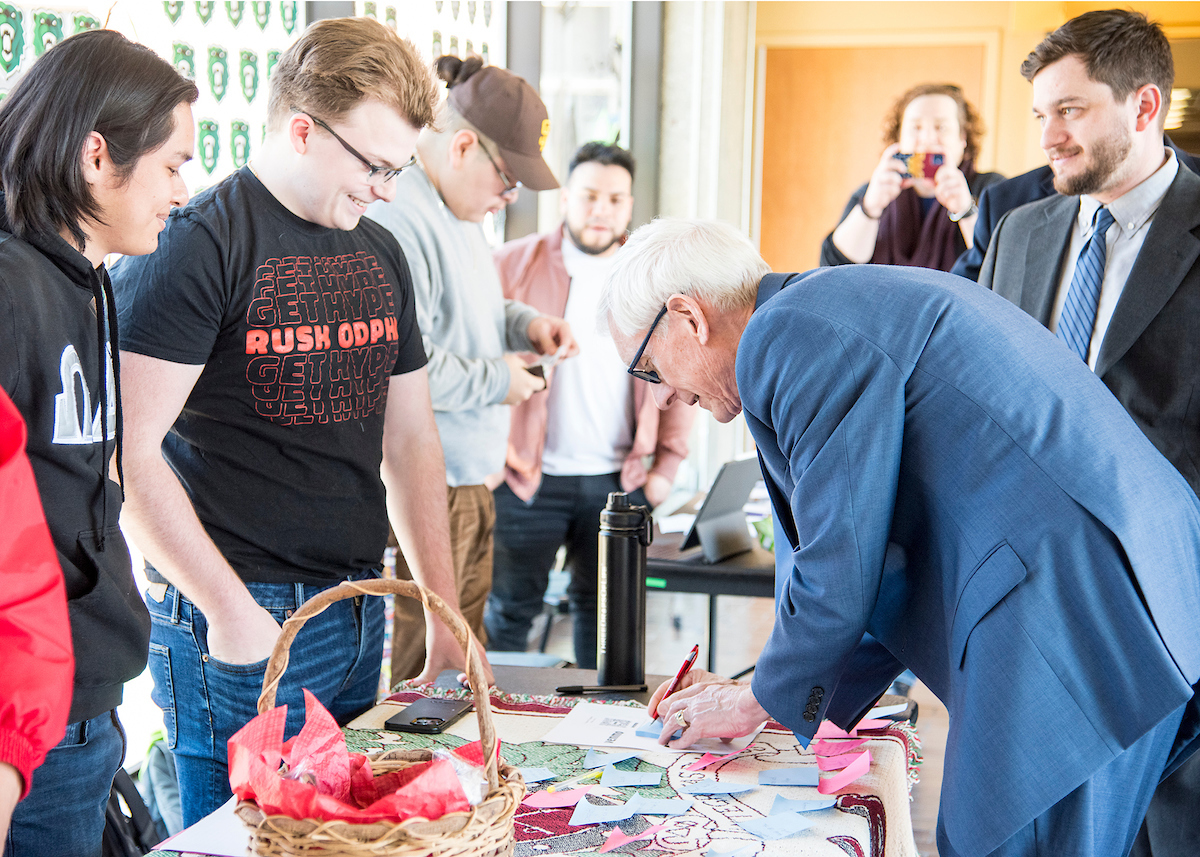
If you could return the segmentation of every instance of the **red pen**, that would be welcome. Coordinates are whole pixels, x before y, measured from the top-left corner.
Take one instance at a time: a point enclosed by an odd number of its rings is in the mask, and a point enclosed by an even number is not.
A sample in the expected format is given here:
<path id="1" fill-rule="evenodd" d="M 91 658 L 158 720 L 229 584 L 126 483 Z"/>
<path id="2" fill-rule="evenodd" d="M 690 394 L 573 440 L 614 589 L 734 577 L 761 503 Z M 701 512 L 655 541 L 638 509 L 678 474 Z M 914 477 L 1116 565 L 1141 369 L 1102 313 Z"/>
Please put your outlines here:
<path id="1" fill-rule="evenodd" d="M 693 666 L 697 658 L 699 649 L 698 644 L 695 644 L 685 659 L 677 673 L 668 686 L 666 691 L 663 696 L 659 701 L 660 702 L 668 697 L 675 691 L 679 684 Z M 652 719 L 657 719 L 657 704 L 655 709 L 651 714 Z"/>

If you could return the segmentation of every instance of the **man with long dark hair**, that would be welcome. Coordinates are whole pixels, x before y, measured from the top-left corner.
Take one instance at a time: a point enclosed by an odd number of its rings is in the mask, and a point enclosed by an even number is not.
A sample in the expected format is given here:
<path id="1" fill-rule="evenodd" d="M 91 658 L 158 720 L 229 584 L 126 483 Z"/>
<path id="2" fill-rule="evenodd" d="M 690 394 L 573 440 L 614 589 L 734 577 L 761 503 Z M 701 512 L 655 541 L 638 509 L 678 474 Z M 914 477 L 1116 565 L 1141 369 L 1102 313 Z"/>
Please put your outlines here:
<path id="1" fill-rule="evenodd" d="M 146 666 L 150 619 L 133 582 L 129 553 L 118 526 L 122 488 L 108 476 L 115 450 L 120 473 L 121 415 L 118 384 L 116 315 L 104 257 L 112 253 L 135 255 L 153 252 L 171 207 L 184 204 L 188 195 L 178 170 L 194 151 L 191 105 L 199 92 L 167 62 L 115 32 L 102 30 L 70 37 L 39 59 L 2 104 L 0 122 L 0 381 L 29 426 L 28 451 L 66 584 L 76 670 L 67 734 L 24 785 L 28 794 L 14 811 L 5 857 L 45 854 L 95 855 L 100 851 L 105 806 L 114 774 L 123 757 L 124 741 L 116 713 L 124 684 Z"/>

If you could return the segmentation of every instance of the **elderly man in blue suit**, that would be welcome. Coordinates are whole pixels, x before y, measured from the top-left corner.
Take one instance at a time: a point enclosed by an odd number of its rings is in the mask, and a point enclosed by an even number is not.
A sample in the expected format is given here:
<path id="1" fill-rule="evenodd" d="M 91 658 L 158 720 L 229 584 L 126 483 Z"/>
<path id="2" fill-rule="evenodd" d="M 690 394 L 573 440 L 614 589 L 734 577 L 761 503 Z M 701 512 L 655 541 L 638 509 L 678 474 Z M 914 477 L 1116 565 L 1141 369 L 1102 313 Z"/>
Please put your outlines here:
<path id="1" fill-rule="evenodd" d="M 723 422 L 745 412 L 776 513 L 776 622 L 751 684 L 732 683 L 699 670 L 657 708 L 664 722 L 684 727 L 675 747 L 706 737 L 746 734 L 770 714 L 807 743 L 824 717 L 845 728 L 856 722 L 905 665 L 944 701 L 950 714 L 937 841 L 941 855 L 1119 855 L 1128 852 L 1156 784 L 1195 749 L 1200 719 L 1193 686 L 1200 677 L 1200 503 L 1174 468 L 1157 452 L 1099 380 L 1050 333 L 1004 299 L 948 274 L 883 266 L 824 269 L 801 275 L 772 274 L 744 236 L 719 223 L 659 219 L 633 234 L 611 273 L 602 310 L 631 372 L 654 383 L 658 403 L 697 402 Z"/>

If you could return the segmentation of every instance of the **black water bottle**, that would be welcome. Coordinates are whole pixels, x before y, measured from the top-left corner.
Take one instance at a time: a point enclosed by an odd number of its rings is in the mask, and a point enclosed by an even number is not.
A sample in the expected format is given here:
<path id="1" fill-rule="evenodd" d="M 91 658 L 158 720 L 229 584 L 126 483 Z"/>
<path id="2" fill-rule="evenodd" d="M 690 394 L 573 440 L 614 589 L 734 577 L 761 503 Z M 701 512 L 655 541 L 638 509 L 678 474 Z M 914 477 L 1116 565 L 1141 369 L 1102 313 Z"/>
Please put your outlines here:
<path id="1" fill-rule="evenodd" d="M 600 515 L 598 574 L 598 595 L 597 682 L 600 686 L 642 684 L 645 680 L 645 599 L 646 549 L 652 538 L 652 519 L 649 507 L 630 504 L 628 495 L 622 492 L 609 493 L 607 505 Z"/>

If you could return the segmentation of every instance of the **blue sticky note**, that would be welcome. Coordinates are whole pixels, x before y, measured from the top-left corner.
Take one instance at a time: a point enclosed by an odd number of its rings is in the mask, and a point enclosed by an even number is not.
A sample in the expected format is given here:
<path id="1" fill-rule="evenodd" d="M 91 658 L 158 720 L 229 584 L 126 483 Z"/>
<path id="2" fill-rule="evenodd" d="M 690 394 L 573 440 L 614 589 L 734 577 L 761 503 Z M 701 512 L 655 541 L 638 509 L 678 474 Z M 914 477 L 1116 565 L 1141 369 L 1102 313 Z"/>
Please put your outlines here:
<path id="1" fill-rule="evenodd" d="M 802 831 L 816 823 L 803 813 L 793 812 L 738 823 L 744 830 L 764 840 L 773 840 L 787 837 Z"/>
<path id="2" fill-rule="evenodd" d="M 817 786 L 819 782 L 819 769 L 814 766 L 799 766 L 795 767 L 781 768 L 759 771 L 759 785 L 788 786 Z"/>
<path id="3" fill-rule="evenodd" d="M 677 798 L 671 799 L 648 799 L 636 794 L 626 805 L 631 809 L 633 814 L 656 815 L 674 816 L 686 813 L 695 802 L 690 799 Z"/>
<path id="4" fill-rule="evenodd" d="M 609 787 L 638 786 L 660 786 L 663 772 L 643 771 L 621 771 L 610 765 L 604 768 L 599 785 Z"/>
<path id="5" fill-rule="evenodd" d="M 662 732 L 664 724 L 659 720 L 653 720 L 635 728 L 635 734 L 640 737 L 658 739 Z M 681 729 L 671 736 L 671 740 L 678 739 L 682 734 L 683 730 Z"/>
<path id="6" fill-rule="evenodd" d="M 605 753 L 599 752 L 594 749 L 588 749 L 583 765 L 584 769 L 591 769 L 605 767 L 610 765 L 614 765 L 625 760 L 638 757 L 639 751 L 621 751 L 610 753 Z"/>
<path id="7" fill-rule="evenodd" d="M 704 779 L 697 783 L 685 786 L 681 789 L 681 793 L 696 795 L 727 795 L 740 794 L 754 789 L 758 786 L 753 784 L 722 782 L 712 779 Z"/>
<path id="8" fill-rule="evenodd" d="M 758 852 L 758 845 L 747 845 L 728 852 L 719 852 L 715 847 L 711 848 L 705 853 L 705 857 L 754 857 Z"/>
<path id="9" fill-rule="evenodd" d="M 769 815 L 773 816 L 789 812 L 810 812 L 830 808 L 836 805 L 836 797 L 802 800 L 792 800 L 776 794 Z"/>
<path id="10" fill-rule="evenodd" d="M 536 783 L 551 779 L 557 776 L 554 772 L 545 767 L 528 767 L 519 769 L 524 781 L 528 784 Z"/>
<path id="11" fill-rule="evenodd" d="M 635 813 L 631 808 L 629 803 L 622 805 L 598 805 L 590 802 L 585 795 L 576 805 L 568 826 L 580 826 L 621 821 L 632 817 Z"/>

